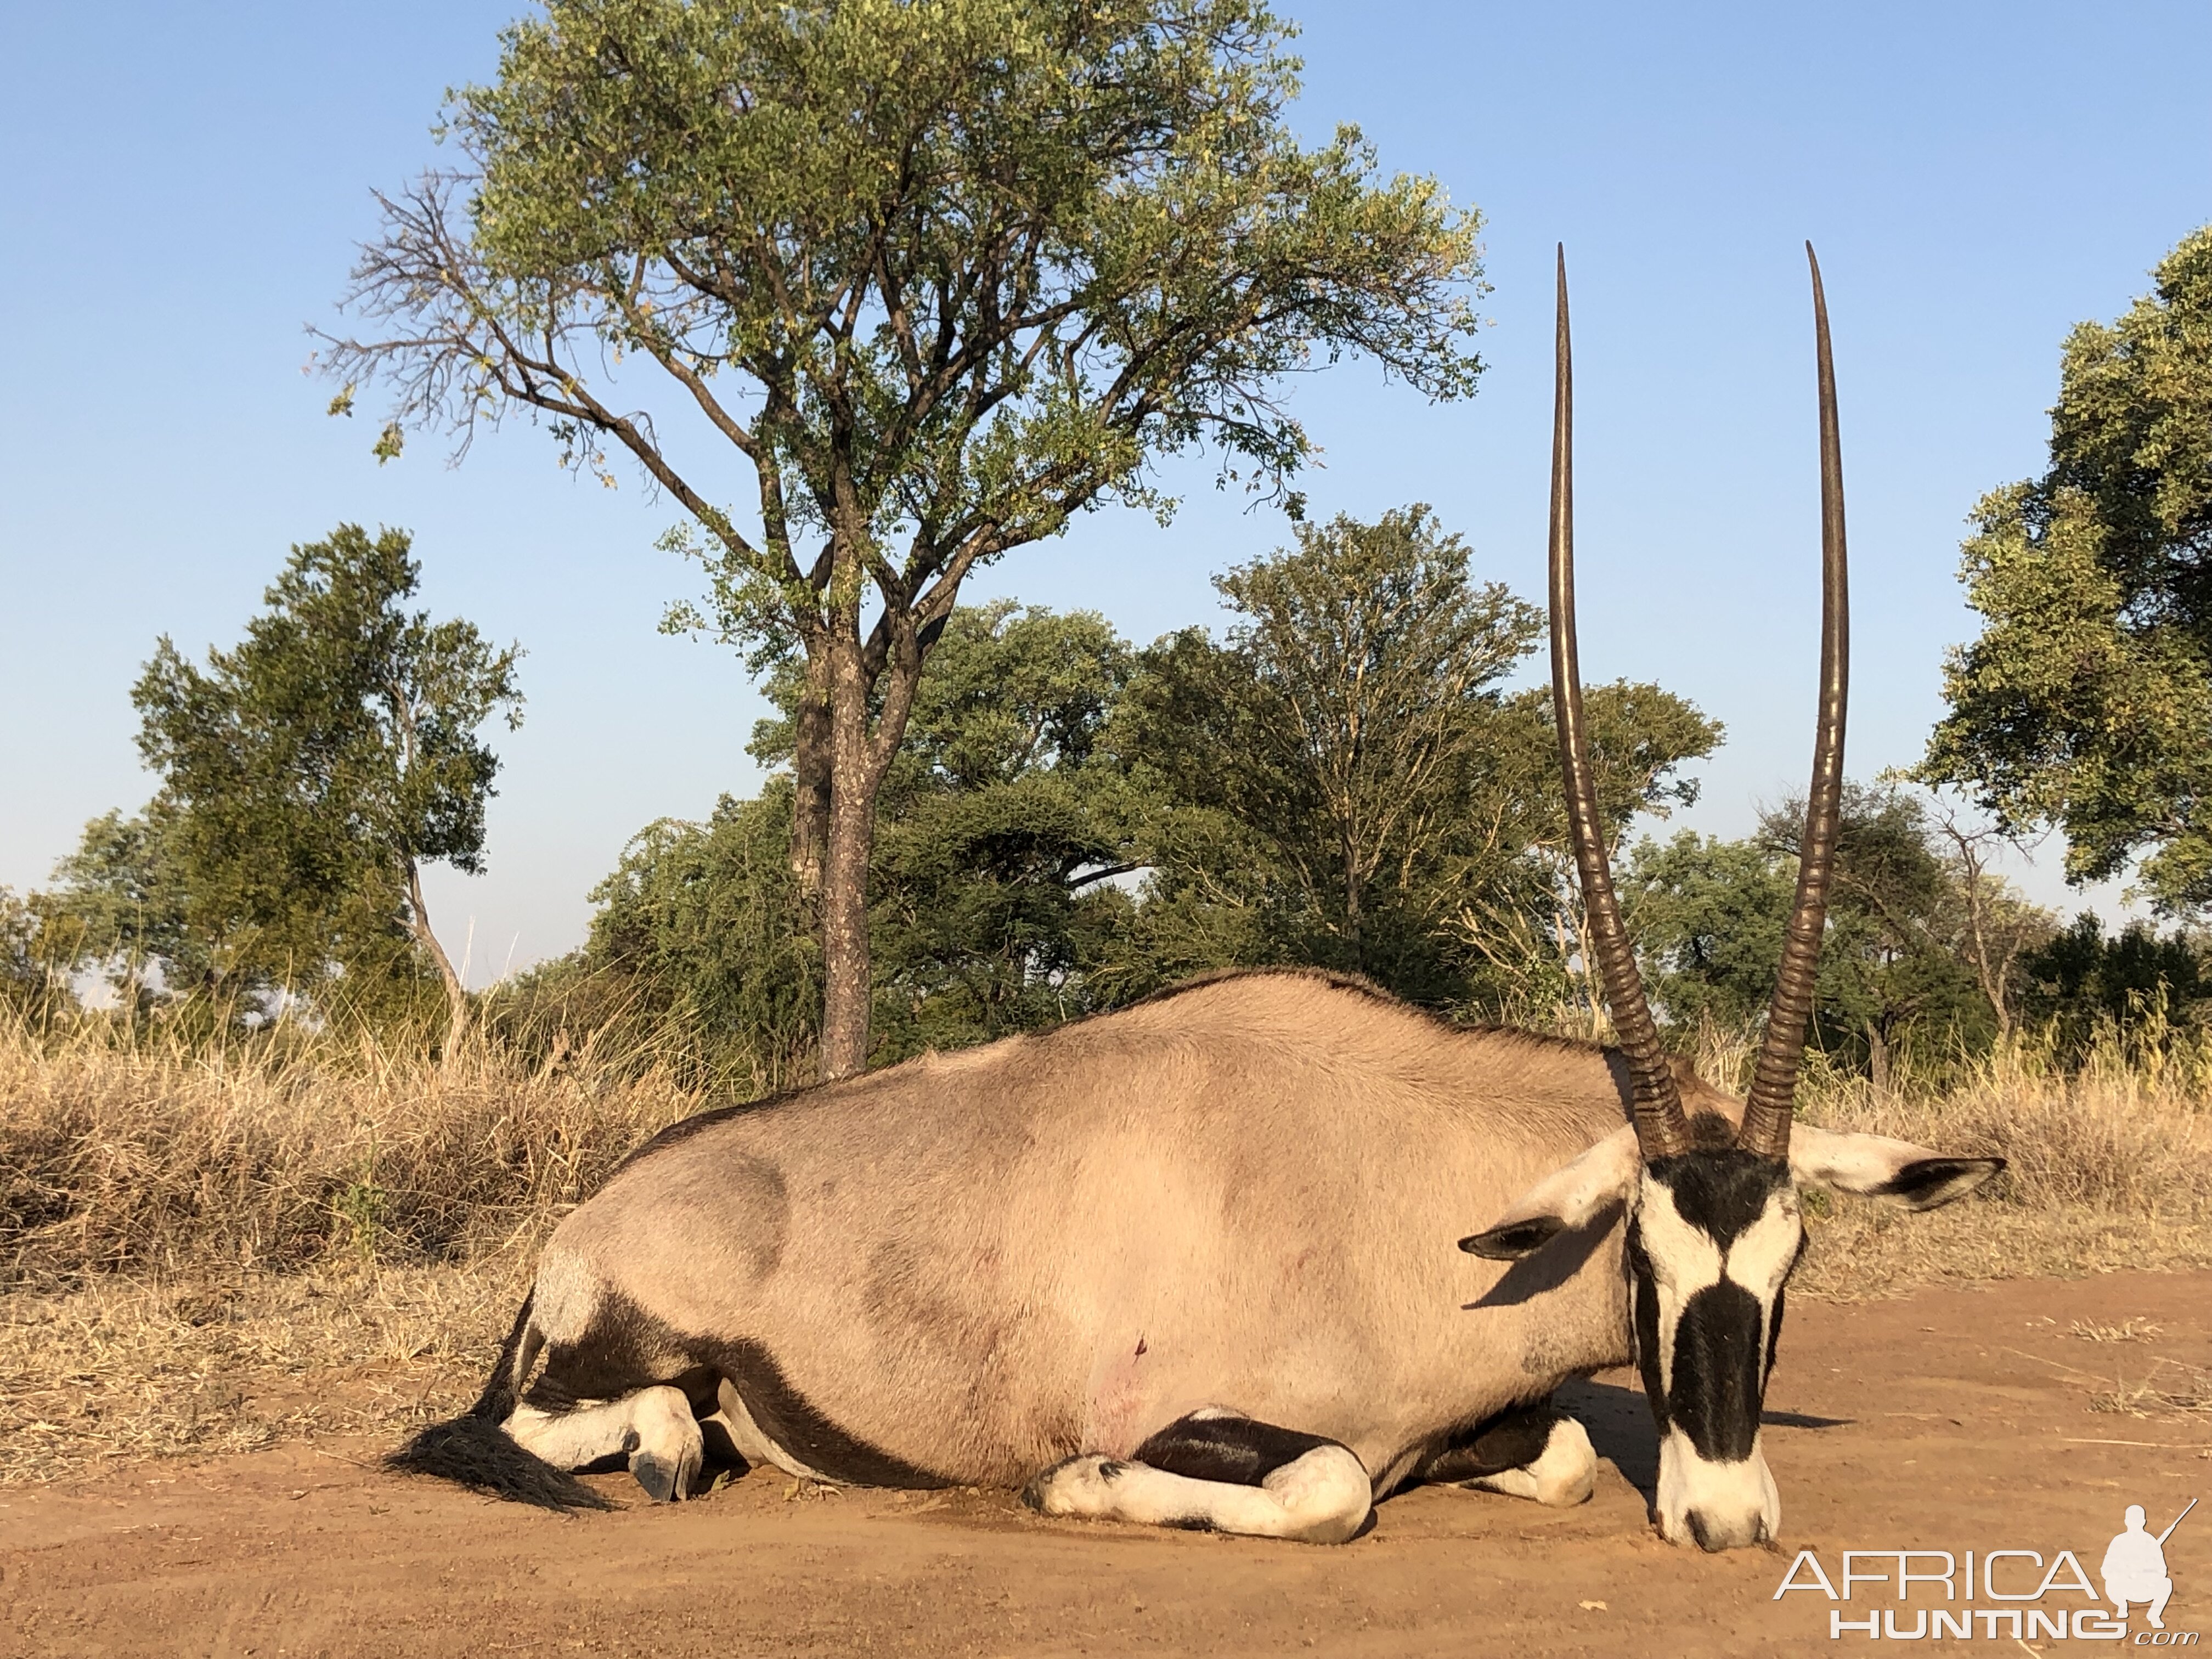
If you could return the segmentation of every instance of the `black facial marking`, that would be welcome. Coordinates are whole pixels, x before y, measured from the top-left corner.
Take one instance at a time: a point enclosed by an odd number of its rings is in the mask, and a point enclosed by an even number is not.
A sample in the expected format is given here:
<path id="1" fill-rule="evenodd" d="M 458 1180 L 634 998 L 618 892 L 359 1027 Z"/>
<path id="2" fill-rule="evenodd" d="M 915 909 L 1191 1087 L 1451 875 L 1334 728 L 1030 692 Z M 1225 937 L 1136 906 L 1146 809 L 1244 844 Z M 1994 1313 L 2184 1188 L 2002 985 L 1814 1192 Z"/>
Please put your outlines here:
<path id="1" fill-rule="evenodd" d="M 1765 1381 L 1775 1362 L 1784 1301 L 1778 1289 L 1771 1320 L 1762 1322 L 1759 1299 L 1749 1289 L 1726 1279 L 1693 1292 L 1682 1306 L 1672 1337 L 1671 1388 L 1662 1374 L 1661 1310 L 1656 1278 L 1640 1224 L 1632 1221 L 1626 1240 L 1637 1360 L 1658 1433 L 1680 1427 L 1702 1457 L 1724 1462 L 1748 1457 L 1753 1447 Z M 1723 1253 L 1756 1223 L 1790 1181 L 1787 1165 L 1714 1142 L 1720 1132 L 1713 1128 L 1688 1153 L 1650 1162 L 1647 1173 L 1667 1191 L 1680 1219 L 1705 1233 Z"/>
<path id="2" fill-rule="evenodd" d="M 1236 1416 L 1185 1416 L 1148 1437 L 1133 1453 L 1133 1461 L 1169 1473 L 1196 1480 L 1252 1486 L 1261 1486 L 1267 1475 L 1317 1448 L 1339 1443 L 1328 1438 Z"/>
<path id="3" fill-rule="evenodd" d="M 1564 1413 L 1547 1404 L 1511 1409 L 1455 1432 L 1417 1468 L 1415 1480 L 1433 1484 L 1456 1483 L 1527 1467 L 1541 1457 Z"/>
<path id="4" fill-rule="evenodd" d="M 1787 1282 L 1794 1274 L 1803 1256 L 1808 1241 L 1802 1233 L 1789 1267 L 1784 1276 L 1784 1282 L 1777 1290 L 1768 1328 L 1765 1368 L 1762 1379 L 1761 1395 L 1766 1381 L 1770 1379 L 1776 1358 L 1785 1308 Z"/>
<path id="5" fill-rule="evenodd" d="M 1761 1310 L 1758 1298 L 1743 1287 L 1725 1279 L 1693 1292 L 1683 1307 L 1674 1334 L 1672 1354 L 1672 1386 L 1668 1397 L 1668 1419 L 1685 1432 L 1699 1455 L 1708 1461 L 1738 1462 L 1748 1457 L 1753 1448 L 1763 1388 Z"/>
<path id="6" fill-rule="evenodd" d="M 1656 1159 L 1646 1165 L 1650 1178 L 1668 1189 L 1682 1219 L 1706 1233 L 1723 1252 L 1764 1213 L 1769 1199 L 1790 1185 L 1790 1175 L 1786 1164 L 1731 1147 Z"/>
<path id="7" fill-rule="evenodd" d="M 1668 1405 L 1661 1370 L 1661 1346 L 1658 1327 L 1660 1313 L 1659 1300 L 1650 1265 L 1638 1229 L 1632 1224 L 1627 1231 L 1626 1255 L 1629 1270 L 1635 1358 L 1660 1437 L 1663 1438 L 1670 1428 Z"/>

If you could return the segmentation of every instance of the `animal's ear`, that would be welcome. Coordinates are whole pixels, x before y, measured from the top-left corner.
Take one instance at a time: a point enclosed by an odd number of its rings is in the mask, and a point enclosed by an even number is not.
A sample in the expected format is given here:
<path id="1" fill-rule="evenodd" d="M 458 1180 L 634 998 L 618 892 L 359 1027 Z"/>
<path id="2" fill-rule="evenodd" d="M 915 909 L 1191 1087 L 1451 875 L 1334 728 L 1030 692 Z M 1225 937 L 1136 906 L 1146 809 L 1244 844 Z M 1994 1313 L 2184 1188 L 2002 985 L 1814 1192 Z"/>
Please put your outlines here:
<path id="1" fill-rule="evenodd" d="M 1586 1227 L 1613 1203 L 1625 1203 L 1634 1188 L 1641 1162 L 1634 1130 L 1632 1125 L 1615 1132 L 1523 1194 L 1485 1231 L 1460 1240 L 1462 1250 L 1496 1260 L 1516 1260 L 1531 1254 L 1559 1233 Z"/>
<path id="2" fill-rule="evenodd" d="M 1953 1158 L 1911 1143 L 1871 1134 L 1832 1133 L 1799 1124 L 1791 1128 L 1790 1155 L 1792 1176 L 1798 1182 L 1887 1200 L 1915 1212 L 1936 1208 L 1974 1190 L 2006 1167 L 2003 1158 Z"/>

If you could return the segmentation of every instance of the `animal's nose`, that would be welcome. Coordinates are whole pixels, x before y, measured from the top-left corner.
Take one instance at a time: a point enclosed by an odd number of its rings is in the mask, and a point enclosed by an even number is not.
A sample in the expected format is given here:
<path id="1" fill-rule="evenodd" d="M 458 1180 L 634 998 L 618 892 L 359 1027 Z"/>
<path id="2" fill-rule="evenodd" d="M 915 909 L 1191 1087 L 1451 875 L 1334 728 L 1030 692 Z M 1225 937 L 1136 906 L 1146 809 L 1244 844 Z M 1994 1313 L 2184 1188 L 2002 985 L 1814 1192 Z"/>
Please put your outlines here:
<path id="1" fill-rule="evenodd" d="M 1764 1515 L 1756 1509 L 1735 1514 L 1721 1514 L 1693 1507 L 1686 1512 L 1685 1522 L 1694 1540 L 1705 1552 L 1714 1553 L 1763 1543 L 1770 1536 Z"/>

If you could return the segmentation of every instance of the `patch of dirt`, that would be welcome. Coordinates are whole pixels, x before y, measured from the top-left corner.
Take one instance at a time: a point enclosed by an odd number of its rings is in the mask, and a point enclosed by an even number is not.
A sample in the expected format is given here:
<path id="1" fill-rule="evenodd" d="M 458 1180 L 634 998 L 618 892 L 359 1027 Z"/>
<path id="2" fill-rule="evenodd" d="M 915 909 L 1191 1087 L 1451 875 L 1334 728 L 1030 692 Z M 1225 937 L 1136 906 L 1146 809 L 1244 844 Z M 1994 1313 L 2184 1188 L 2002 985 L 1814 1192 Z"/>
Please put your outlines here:
<path id="1" fill-rule="evenodd" d="M 1832 1577 L 1843 1550 L 2072 1550 L 2093 1573 L 2128 1504 L 2143 1504 L 2156 1531 L 2193 1496 L 2212 1497 L 2212 1273 L 2008 1282 L 1863 1305 L 1793 1304 L 1770 1400 L 1765 1446 L 1784 1498 L 1783 1547 L 1706 1558 L 1659 1543 L 1645 1522 L 1656 1455 L 1650 1418 L 1631 1376 L 1613 1372 L 1566 1391 L 1605 1459 L 1595 1500 L 1569 1512 L 1453 1490 L 1420 1490 L 1387 1502 L 1365 1537 L 1338 1549 L 1039 1519 L 1004 1493 L 823 1492 L 760 1470 L 691 1504 L 563 1520 L 376 1470 L 377 1440 L 334 1440 L 0 1492 L 0 1651 L 11 1656 L 486 1656 L 511 1654 L 793 1655 L 1589 1656 L 1830 1652 L 1829 1601 L 1816 1593 L 1773 1595 L 1796 1550 L 1814 1548 Z M 2169 1631 L 2212 1630 L 2212 1504 L 2168 1540 Z M 2022 1643 L 1977 1632 L 1964 1650 L 2017 1652 Z M 623 1503 L 638 1496 L 625 1475 L 601 1481 Z M 1863 1586 L 1846 1618 L 1882 1607 Z M 2056 1591 L 2041 1606 L 2087 1605 Z"/>

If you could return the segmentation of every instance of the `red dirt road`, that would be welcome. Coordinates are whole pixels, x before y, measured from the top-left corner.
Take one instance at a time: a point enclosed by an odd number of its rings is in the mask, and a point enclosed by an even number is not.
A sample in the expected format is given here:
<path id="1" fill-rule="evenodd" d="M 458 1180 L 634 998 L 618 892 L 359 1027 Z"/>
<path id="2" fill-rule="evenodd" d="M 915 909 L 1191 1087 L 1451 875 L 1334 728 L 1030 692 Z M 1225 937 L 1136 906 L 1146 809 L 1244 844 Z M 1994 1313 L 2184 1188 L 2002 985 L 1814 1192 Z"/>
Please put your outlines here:
<path id="1" fill-rule="evenodd" d="M 2156 1532 L 2192 1497 L 2212 1498 L 2212 1413 L 2202 1402 L 2212 1350 L 2212 1273 L 2014 1282 L 1860 1306 L 1793 1305 L 1769 1407 L 1766 1445 L 1785 1503 L 1783 1550 L 1706 1558 L 1657 1542 L 1644 1518 L 1656 1458 L 1650 1422 L 1629 1377 L 1614 1373 L 1571 1393 L 1605 1461 L 1595 1500 L 1571 1512 L 1450 1490 L 1419 1490 L 1384 1504 L 1367 1536 L 1336 1549 L 1037 1519 L 1005 1494 L 800 1493 L 766 1470 L 688 1505 L 562 1519 L 374 1471 L 371 1445 L 303 1446 L 199 1465 L 158 1464 L 76 1487 L 0 1490 L 0 1652 L 8 1655 L 372 1656 L 744 1655 L 1754 1655 L 1858 1651 L 1865 1635 L 1830 1639 L 1829 1612 L 1899 1611 L 1894 1589 L 1862 1584 L 1848 1607 L 1812 1592 L 1771 1598 L 1796 1551 L 1812 1547 L 1832 1578 L 1844 1550 L 2072 1550 L 2093 1577 L 2128 1503 L 2143 1504 Z M 2168 1540 L 2168 1631 L 2212 1633 L 2212 1502 Z M 1948 1643 L 1949 1650 L 2116 1653 L 2148 1647 L 2140 1607 L 2125 1643 L 1996 1635 Z M 1945 1604 L 1940 1587 L 1916 1586 L 1903 1618 Z M 2072 1611 L 2087 1599 L 2057 1589 L 2025 1607 Z M 2032 1590 L 2036 1570 L 2012 1559 L 1999 1588 Z M 2090 1340 L 2076 1322 L 2112 1329 L 2136 1320 L 2130 1340 Z M 622 1475 L 602 1484 L 626 1499 L 636 1491 Z"/>

